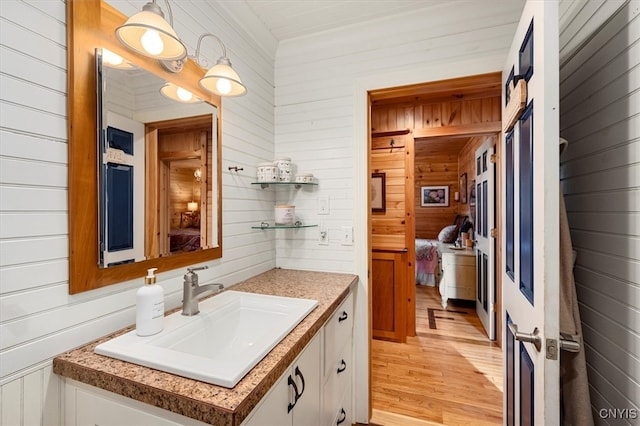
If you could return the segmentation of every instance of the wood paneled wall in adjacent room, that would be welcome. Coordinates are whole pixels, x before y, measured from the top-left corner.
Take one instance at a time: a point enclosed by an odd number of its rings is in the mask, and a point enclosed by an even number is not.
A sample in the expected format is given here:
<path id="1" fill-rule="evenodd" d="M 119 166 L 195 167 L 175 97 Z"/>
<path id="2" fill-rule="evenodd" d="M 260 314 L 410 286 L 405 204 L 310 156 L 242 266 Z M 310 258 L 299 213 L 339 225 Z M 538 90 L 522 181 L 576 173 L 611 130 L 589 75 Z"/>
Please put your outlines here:
<path id="1" fill-rule="evenodd" d="M 460 192 L 460 174 L 467 172 L 467 188 L 473 177 L 471 172 L 474 153 L 476 148 L 482 141 L 481 137 L 421 138 L 415 140 L 415 172 L 414 184 L 415 232 L 416 238 L 435 239 L 442 228 L 453 223 L 457 214 L 470 215 L 469 203 L 462 204 L 454 199 L 455 192 Z M 401 100 L 394 103 L 390 100 L 374 103 L 371 115 L 372 131 L 376 133 L 407 129 L 411 130 L 429 128 L 453 128 L 500 121 L 500 96 L 481 92 L 464 95 L 465 99 L 459 99 L 461 95 L 450 89 L 448 93 L 439 95 L 440 100 L 435 102 L 431 99 Z M 449 205 L 445 207 L 422 207 L 420 198 L 422 186 L 443 186 L 449 187 Z M 376 138 L 373 138 L 371 147 L 376 148 Z"/>
<path id="2" fill-rule="evenodd" d="M 458 213 L 458 203 L 454 199 L 454 192 L 459 191 L 458 178 L 458 150 L 435 152 L 429 148 L 430 141 L 425 140 L 416 143 L 415 174 L 414 184 L 415 188 L 415 210 L 416 238 L 436 239 L 440 230 L 445 226 L 453 224 L 455 217 Z M 421 188 L 428 186 L 447 186 L 449 190 L 449 202 L 447 207 L 421 207 Z"/>
<path id="3" fill-rule="evenodd" d="M 406 187 L 406 160 L 407 154 L 405 143 L 408 138 L 412 138 L 412 134 L 382 138 L 376 138 L 372 139 L 371 164 L 371 173 L 385 173 L 385 193 L 386 199 L 384 212 L 376 212 L 372 214 L 372 247 L 377 249 L 394 250 L 401 250 L 407 247 L 406 238 L 406 203 L 405 199 Z M 394 142 L 393 147 L 388 143 L 392 138 Z"/>

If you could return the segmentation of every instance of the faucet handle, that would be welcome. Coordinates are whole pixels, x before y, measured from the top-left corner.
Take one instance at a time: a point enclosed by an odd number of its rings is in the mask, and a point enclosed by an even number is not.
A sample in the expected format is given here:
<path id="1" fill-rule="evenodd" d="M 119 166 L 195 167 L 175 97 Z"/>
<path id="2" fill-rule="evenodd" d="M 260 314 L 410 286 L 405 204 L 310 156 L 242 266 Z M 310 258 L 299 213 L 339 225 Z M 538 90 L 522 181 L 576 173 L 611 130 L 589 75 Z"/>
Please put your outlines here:
<path id="1" fill-rule="evenodd" d="M 206 266 L 197 267 L 193 267 L 187 268 L 187 271 L 190 273 L 194 273 L 194 271 L 203 270 L 208 269 L 208 266 L 204 265 Z"/>

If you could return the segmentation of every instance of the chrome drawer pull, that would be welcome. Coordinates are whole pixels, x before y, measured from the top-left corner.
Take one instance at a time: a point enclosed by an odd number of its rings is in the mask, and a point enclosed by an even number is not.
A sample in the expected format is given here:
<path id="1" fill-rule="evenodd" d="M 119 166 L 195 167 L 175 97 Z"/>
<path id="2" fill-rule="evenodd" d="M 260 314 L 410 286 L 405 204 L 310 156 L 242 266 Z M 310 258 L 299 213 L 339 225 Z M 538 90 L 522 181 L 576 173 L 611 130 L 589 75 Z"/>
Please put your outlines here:
<path id="1" fill-rule="evenodd" d="M 341 360 L 341 364 L 340 366 L 337 370 L 337 374 L 339 374 L 345 371 L 347 367 L 346 362 L 343 360 Z"/>
<path id="2" fill-rule="evenodd" d="M 341 409 L 340 418 L 337 420 L 336 425 L 340 425 L 342 423 L 346 420 L 346 413 L 344 409 L 342 407 Z"/>
<path id="3" fill-rule="evenodd" d="M 341 322 L 347 319 L 348 317 L 348 315 L 346 311 L 343 311 L 343 312 L 339 318 L 338 319 L 339 322 Z"/>

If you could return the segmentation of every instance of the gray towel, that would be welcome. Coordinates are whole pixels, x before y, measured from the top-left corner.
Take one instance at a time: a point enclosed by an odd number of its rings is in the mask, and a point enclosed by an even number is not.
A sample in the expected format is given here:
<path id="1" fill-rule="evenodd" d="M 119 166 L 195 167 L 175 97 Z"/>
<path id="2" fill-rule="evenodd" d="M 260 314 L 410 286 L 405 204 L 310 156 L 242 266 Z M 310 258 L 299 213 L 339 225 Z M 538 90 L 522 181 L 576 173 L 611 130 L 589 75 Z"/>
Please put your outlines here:
<path id="1" fill-rule="evenodd" d="M 592 426 L 594 423 L 591 408 L 584 347 L 582 339 L 582 331 L 573 271 L 575 259 L 571 239 L 563 192 L 560 188 L 560 227 L 559 231 L 560 253 L 560 332 L 569 336 L 575 341 L 580 342 L 580 351 L 576 353 L 560 351 L 560 360 L 562 391 L 563 417 L 563 424 L 570 426 Z"/>

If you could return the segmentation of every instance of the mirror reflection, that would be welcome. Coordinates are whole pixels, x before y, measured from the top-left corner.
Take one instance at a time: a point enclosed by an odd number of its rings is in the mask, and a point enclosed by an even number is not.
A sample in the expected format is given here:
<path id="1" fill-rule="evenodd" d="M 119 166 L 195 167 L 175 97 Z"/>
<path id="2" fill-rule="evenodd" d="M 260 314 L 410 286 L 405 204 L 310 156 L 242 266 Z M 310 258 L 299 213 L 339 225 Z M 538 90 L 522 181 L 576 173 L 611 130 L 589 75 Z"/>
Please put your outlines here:
<path id="1" fill-rule="evenodd" d="M 98 179 L 99 267 L 109 267 L 218 246 L 217 189 L 217 108 L 143 69 L 123 61 L 112 60 L 108 49 L 96 49 L 99 142 Z"/>

